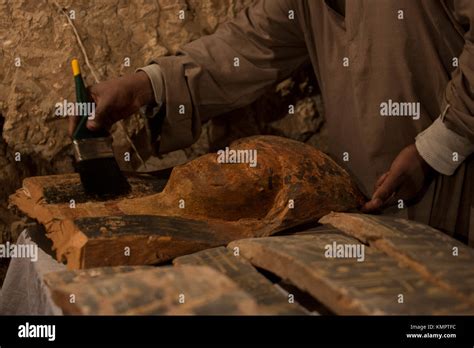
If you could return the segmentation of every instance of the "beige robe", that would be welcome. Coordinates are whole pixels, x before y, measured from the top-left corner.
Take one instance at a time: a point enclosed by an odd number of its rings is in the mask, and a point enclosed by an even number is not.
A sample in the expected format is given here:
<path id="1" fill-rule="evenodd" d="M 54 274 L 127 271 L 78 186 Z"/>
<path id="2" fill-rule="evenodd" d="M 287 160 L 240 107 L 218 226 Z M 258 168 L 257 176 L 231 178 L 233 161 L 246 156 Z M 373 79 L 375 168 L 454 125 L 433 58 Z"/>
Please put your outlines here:
<path id="1" fill-rule="evenodd" d="M 305 62 L 312 62 L 322 92 L 330 141 L 330 155 L 351 172 L 366 195 L 371 196 L 376 178 L 388 170 L 393 160 L 404 147 L 414 142 L 417 135 L 431 125 L 449 103 L 444 122 L 447 127 L 474 143 L 474 0 L 347 0 L 344 16 L 329 5 L 330 1 L 316 0 L 261 0 L 242 12 L 236 19 L 221 26 L 216 33 L 185 45 L 176 57 L 162 57 L 153 61 L 161 67 L 165 87 L 166 115 L 161 131 L 160 152 L 167 152 L 191 145 L 199 136 L 201 124 L 214 116 L 248 104 L 260 96 L 268 86 L 288 76 Z M 450 176 L 438 175 L 419 203 L 404 209 L 393 208 L 385 210 L 387 214 L 395 214 L 429 224 L 474 245 L 474 164 L 471 156 Z M 418 120 L 408 117 L 381 117 L 381 104 L 390 100 L 397 102 L 420 102 L 421 114 Z M 453 66 L 455 57 L 459 57 L 459 67 Z M 349 161 L 343 161 L 343 156 L 349 154 Z"/>

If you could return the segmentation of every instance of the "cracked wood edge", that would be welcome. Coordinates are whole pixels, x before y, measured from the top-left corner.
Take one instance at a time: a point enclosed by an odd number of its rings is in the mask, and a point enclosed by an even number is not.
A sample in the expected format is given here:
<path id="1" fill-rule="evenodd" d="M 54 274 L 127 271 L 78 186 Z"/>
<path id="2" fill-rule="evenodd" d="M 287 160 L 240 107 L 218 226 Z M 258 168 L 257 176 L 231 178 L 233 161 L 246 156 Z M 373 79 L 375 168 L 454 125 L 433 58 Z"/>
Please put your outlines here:
<path id="1" fill-rule="evenodd" d="M 170 315 L 251 315 L 260 314 L 260 309 L 254 300 L 227 277 L 208 267 L 183 265 L 178 267 L 162 267 L 145 270 L 138 270 L 120 274 L 110 274 L 90 279 L 86 282 L 72 282 L 52 288 L 52 299 L 63 311 L 67 315 Z M 71 295 L 74 295 L 74 301 L 71 301 Z"/>
<path id="2" fill-rule="evenodd" d="M 399 315 L 426 315 L 474 314 L 474 306 L 461 300 L 437 285 L 422 278 L 418 272 L 399 264 L 399 261 L 372 247 L 365 246 L 365 259 L 362 263 L 351 259 L 331 259 L 325 257 L 325 246 L 335 242 L 339 244 L 362 244 L 358 241 L 345 235 L 339 231 L 339 233 L 318 233 L 289 236 L 239 240 L 229 244 L 228 249 L 238 247 L 240 254 L 256 266 L 271 272 L 290 282 L 302 290 L 307 292 L 337 314 L 354 315 L 366 314 L 375 315 L 395 314 Z M 398 303 L 399 294 L 403 295 L 404 303 Z"/>
<path id="3" fill-rule="evenodd" d="M 265 314 L 276 315 L 306 315 L 310 313 L 297 303 L 289 303 L 287 298 L 282 291 L 277 289 L 276 286 L 260 273 L 247 261 L 243 258 L 235 255 L 225 247 L 220 247 L 201 251 L 193 254 L 179 257 L 173 260 L 173 265 L 203 265 L 211 267 L 220 273 L 226 275 L 245 291 L 255 299 Z"/>
<path id="4" fill-rule="evenodd" d="M 384 216 L 374 216 L 362 214 L 332 213 L 320 219 L 320 223 L 334 226 L 349 235 L 382 251 L 402 264 L 418 273 L 428 281 L 435 283 L 463 301 L 474 304 L 474 258 L 474 250 L 445 234 L 427 225 L 399 218 Z M 453 248 L 457 248 L 458 256 L 453 255 Z"/>

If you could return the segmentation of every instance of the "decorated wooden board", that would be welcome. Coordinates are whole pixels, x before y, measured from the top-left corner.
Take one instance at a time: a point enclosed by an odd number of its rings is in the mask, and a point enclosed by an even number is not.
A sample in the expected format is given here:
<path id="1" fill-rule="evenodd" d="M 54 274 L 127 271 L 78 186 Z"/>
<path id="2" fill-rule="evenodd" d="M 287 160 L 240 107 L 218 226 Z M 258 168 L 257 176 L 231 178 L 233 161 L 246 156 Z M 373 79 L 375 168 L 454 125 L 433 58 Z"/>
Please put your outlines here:
<path id="1" fill-rule="evenodd" d="M 193 314 L 200 315 L 251 315 L 260 314 L 259 308 L 254 300 L 227 277 L 208 267 L 202 266 L 183 266 L 179 267 L 164 267 L 120 273 L 104 274 L 99 277 L 88 277 L 86 281 L 73 281 L 51 288 L 52 299 L 62 309 L 64 314 L 85 315 L 162 315 L 166 314 L 185 315 Z"/>
<path id="2" fill-rule="evenodd" d="M 334 226 L 363 242 L 384 252 L 408 267 L 416 271 L 425 278 L 468 302 L 474 304 L 474 250 L 443 233 L 429 226 L 412 221 L 385 216 L 374 216 L 358 214 L 352 214 L 332 213 L 321 219 L 321 223 Z"/>
<path id="3" fill-rule="evenodd" d="M 238 231 L 234 231 L 230 228 L 223 228 L 210 222 L 186 219 L 175 217 L 140 215 L 123 215 L 117 216 L 82 218 L 75 219 L 70 230 L 62 229 L 61 239 L 57 239 L 58 253 L 65 255 L 69 269 L 79 269 L 93 267 L 121 265 L 151 265 L 170 261 L 175 257 L 226 244 L 233 240 L 241 238 Z M 51 236 L 54 242 L 56 236 Z M 64 233 L 69 233 L 68 237 Z"/>
<path id="4" fill-rule="evenodd" d="M 308 231 L 299 235 L 248 239 L 231 242 L 228 247 L 232 250 L 238 249 L 239 253 L 254 265 L 269 271 L 290 282 L 311 295 L 337 314 L 402 314 L 413 315 L 474 314 L 474 305 L 464 297 L 441 286 L 437 282 L 427 279 L 419 272 L 383 251 L 363 243 L 334 228 L 333 232 Z"/>
<path id="5" fill-rule="evenodd" d="M 444 272 L 434 276 L 429 266 L 451 255 L 443 252 L 443 244 L 455 244 L 464 257 L 457 260 L 456 268 L 471 269 L 470 249 L 441 234 L 433 237 L 438 232 L 424 226 L 397 219 L 361 216 L 353 214 L 332 214 L 321 220 L 329 224 L 288 235 L 238 240 L 230 243 L 227 247 L 208 248 L 201 246 L 204 250 L 193 253 L 189 250 L 182 252 L 187 255 L 173 259 L 174 267 L 127 266 L 70 271 L 48 274 L 45 278 L 46 284 L 52 289 L 55 301 L 67 314 L 154 314 L 158 313 L 175 314 L 269 314 L 273 315 L 308 314 L 307 310 L 296 303 L 289 303 L 287 294 L 280 291 L 260 270 L 272 273 L 286 282 L 307 293 L 330 312 L 335 314 L 394 315 L 474 315 L 474 306 L 470 297 L 469 280 L 444 278 Z M 152 289 L 166 286 L 176 290 L 176 283 L 192 285 L 183 279 L 194 276 L 192 272 L 182 271 L 182 267 L 203 267 L 216 273 L 209 274 L 195 269 L 203 277 L 219 275 L 232 283 L 239 296 L 243 296 L 250 299 L 254 308 L 250 310 L 234 307 L 234 292 L 230 293 L 232 305 L 212 297 L 215 287 L 211 285 L 199 285 L 191 290 L 193 297 L 202 292 L 203 301 L 210 305 L 200 308 L 175 307 L 169 296 L 157 300 L 144 296 L 142 291 L 161 293 Z M 213 234 L 207 236 L 198 229 L 188 233 L 183 233 L 183 226 L 166 225 L 163 220 L 160 225 L 148 224 L 156 229 L 161 229 L 172 240 L 189 237 L 194 241 L 215 238 Z M 412 233 L 422 250 L 424 246 L 419 229 L 427 231 L 425 237 L 431 240 L 439 237 L 445 242 L 431 248 L 431 254 L 423 254 L 424 260 L 417 258 L 416 245 L 408 242 Z M 129 220 L 121 232 L 112 232 L 112 235 L 132 233 L 139 235 Z M 71 295 L 78 293 L 83 302 L 68 303 Z M 120 223 L 109 221 L 109 228 L 120 228 Z M 167 250 L 164 244 L 157 243 L 153 249 Z M 380 243 L 386 238 L 398 244 Z M 169 247 L 175 251 L 177 243 L 170 242 Z M 107 299 L 103 305 L 100 298 L 105 294 Z M 197 283 L 204 284 L 210 280 L 204 279 Z M 177 272 L 181 275 L 162 276 Z M 162 279 L 174 279 L 165 284 Z M 85 225 L 80 229 L 89 233 Z M 136 299 L 137 294 L 147 299 Z M 137 219 L 135 228 L 141 228 Z M 145 277 L 150 280 L 142 284 Z M 121 307 L 119 298 L 124 299 Z M 412 227 L 405 228 L 406 223 Z"/>
<path id="6" fill-rule="evenodd" d="M 277 315 L 304 315 L 309 313 L 295 302 L 289 301 L 288 296 L 281 291 L 264 276 L 261 274 L 246 260 L 225 247 L 220 247 L 202 251 L 189 255 L 176 258 L 172 263 L 176 265 L 203 265 L 208 266 L 225 275 L 231 279 L 242 289 L 254 298 L 264 314 Z"/>

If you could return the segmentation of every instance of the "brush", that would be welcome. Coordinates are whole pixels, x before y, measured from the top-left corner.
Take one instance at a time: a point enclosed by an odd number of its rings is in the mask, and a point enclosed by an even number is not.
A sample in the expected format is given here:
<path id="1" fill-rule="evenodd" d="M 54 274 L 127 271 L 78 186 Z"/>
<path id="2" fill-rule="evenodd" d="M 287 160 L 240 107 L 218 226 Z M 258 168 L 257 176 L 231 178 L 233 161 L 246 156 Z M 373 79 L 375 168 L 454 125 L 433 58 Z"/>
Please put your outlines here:
<path id="1" fill-rule="evenodd" d="M 88 110 L 91 109 L 87 106 L 95 105 L 84 83 L 81 73 L 79 63 L 77 59 L 72 59 L 72 68 L 75 82 L 76 96 L 76 108 L 79 114 L 80 120 L 73 134 L 73 145 L 76 171 L 79 173 L 81 182 L 84 189 L 87 193 L 103 196 L 108 195 L 112 196 L 125 194 L 130 191 L 130 186 L 125 176 L 121 171 L 119 166 L 114 156 L 110 134 L 104 129 L 97 131 L 91 131 L 86 126 L 87 121 L 90 116 Z"/>

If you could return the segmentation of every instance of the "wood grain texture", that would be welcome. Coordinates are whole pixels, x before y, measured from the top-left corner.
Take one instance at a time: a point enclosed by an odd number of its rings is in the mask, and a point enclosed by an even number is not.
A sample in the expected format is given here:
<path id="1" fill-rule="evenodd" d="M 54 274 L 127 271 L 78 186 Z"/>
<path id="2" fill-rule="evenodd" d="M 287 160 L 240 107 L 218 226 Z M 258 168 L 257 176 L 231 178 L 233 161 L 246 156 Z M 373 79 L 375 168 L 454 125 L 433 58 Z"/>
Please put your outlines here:
<path id="1" fill-rule="evenodd" d="M 164 180 L 147 177 L 130 178 L 131 194 L 120 197 L 99 197 L 87 195 L 82 189 L 77 175 L 26 178 L 23 187 L 10 197 L 10 204 L 45 226 L 48 238 L 52 240 L 57 260 L 67 262 L 69 268 L 107 266 L 165 261 L 169 259 L 152 255 L 161 252 L 154 243 L 145 243 L 147 235 L 154 239 L 161 233 L 161 224 L 155 231 L 149 221 L 165 221 L 163 217 L 186 220 L 189 231 L 194 231 L 192 221 L 202 221 L 209 230 L 199 229 L 200 233 L 216 234 L 211 243 L 202 243 L 202 237 L 192 242 L 189 248 L 184 247 L 179 239 L 171 239 L 169 248 L 176 244 L 177 253 L 168 253 L 170 257 L 181 256 L 181 252 L 198 251 L 195 246 L 200 245 L 205 248 L 223 245 L 232 240 L 251 237 L 267 236 L 288 228 L 315 221 L 332 210 L 345 211 L 354 209 L 361 205 L 364 199 L 346 172 L 327 156 L 308 145 L 288 139 L 270 136 L 258 136 L 239 140 L 230 147 L 236 151 L 257 151 L 257 164 L 254 168 L 247 163 L 219 163 L 216 154 L 209 154 L 173 169 L 164 189 Z M 145 256 L 134 260 L 120 256 L 120 249 L 133 242 L 134 246 L 142 245 Z M 119 229 L 108 228 L 101 217 L 108 217 L 108 221 L 121 221 Z M 114 235 L 98 236 L 98 231 L 118 232 Z M 134 228 L 123 225 L 124 221 Z M 290 204 L 290 200 L 294 202 L 295 209 Z M 154 220 L 150 216 L 162 217 Z M 69 202 L 74 199 L 74 206 Z M 90 239 L 91 231 L 95 233 Z"/>
<path id="2" fill-rule="evenodd" d="M 155 214 L 159 210 L 163 214 L 210 221 L 241 229 L 242 236 L 254 237 L 267 236 L 291 227 L 313 222 L 331 211 L 345 211 L 354 210 L 364 203 L 364 198 L 346 171 L 335 163 L 330 157 L 306 144 L 285 138 L 273 136 L 255 136 L 235 141 L 229 148 L 233 151 L 255 151 L 257 155 L 256 167 L 246 163 L 220 163 L 217 153 L 208 154 L 174 169 L 166 186 L 162 193 L 133 200 L 124 200 L 118 204 L 119 208 L 128 214 L 137 214 L 135 206 L 142 206 L 141 214 Z M 182 198 L 187 208 L 179 210 L 177 202 Z M 291 199 L 294 203 L 294 208 L 289 204 Z"/>
<path id="3" fill-rule="evenodd" d="M 436 284 L 426 280 L 417 272 L 400 264 L 397 260 L 372 247 L 365 247 L 365 258 L 363 262 L 359 262 L 352 258 L 329 258 L 325 256 L 326 246 L 335 242 L 339 245 L 360 245 L 359 241 L 345 235 L 338 230 L 333 233 L 324 232 L 307 233 L 300 235 L 239 240 L 231 243 L 228 248 L 239 248 L 240 254 L 256 266 L 272 272 L 307 292 L 337 314 L 398 314 L 416 315 L 427 314 L 474 314 L 474 307 Z M 403 295 L 403 303 L 399 303 L 399 294 Z"/>
<path id="4" fill-rule="evenodd" d="M 202 266 L 181 266 L 179 267 L 164 267 L 141 270 L 118 274 L 111 274 L 89 279 L 85 282 L 72 282 L 52 288 L 51 291 L 54 302 L 62 309 L 64 314 L 87 315 L 185 315 L 193 314 L 200 315 L 254 315 L 260 313 L 258 306 L 252 298 L 238 287 L 234 282 L 210 268 Z M 74 301 L 70 301 L 73 295 Z"/>
<path id="5" fill-rule="evenodd" d="M 173 264 L 178 265 L 204 265 L 212 268 L 220 273 L 225 275 L 235 282 L 238 286 L 256 300 L 261 309 L 262 314 L 277 315 L 305 315 L 310 313 L 297 303 L 289 303 L 287 296 L 272 283 L 255 269 L 248 261 L 239 256 L 235 256 L 233 252 L 224 247 L 219 247 L 198 252 L 190 255 L 179 257 L 173 260 Z"/>
<path id="6" fill-rule="evenodd" d="M 97 202 L 102 202 L 117 199 L 129 199 L 142 197 L 161 192 L 166 185 L 168 178 L 164 177 L 157 177 L 145 174 L 129 176 L 127 178 L 131 187 L 131 191 L 127 194 L 122 196 L 106 195 L 96 195 L 85 192 L 80 182 L 79 174 L 60 174 L 62 175 L 41 176 L 25 178 L 23 182 L 23 188 L 19 191 L 35 200 L 41 200 L 47 204 L 69 204 L 70 200 L 74 199 L 76 203 Z"/>
<path id="7" fill-rule="evenodd" d="M 374 216 L 359 214 L 349 214 L 333 213 L 321 218 L 320 223 L 334 226 L 348 234 L 384 252 L 408 267 L 414 270 L 430 281 L 438 283 L 442 287 L 474 305 L 474 250 L 441 232 L 429 226 L 408 220 L 385 216 Z"/>
<path id="8" fill-rule="evenodd" d="M 106 217 L 83 218 L 74 220 L 75 234 L 66 240 L 83 240 L 84 244 L 77 245 L 69 244 L 70 249 L 66 252 L 68 256 L 68 266 L 73 269 L 103 266 L 124 265 L 146 265 L 162 263 L 179 256 L 226 244 L 240 237 L 237 230 L 236 234 L 229 228 L 222 229 L 217 225 L 208 222 L 172 217 L 151 216 L 143 215 L 127 215 L 115 217 L 111 216 Z"/>
<path id="9" fill-rule="evenodd" d="M 72 175 L 29 178 L 25 180 L 25 187 L 10 198 L 11 202 L 31 217 L 36 219 L 45 226 L 48 238 L 52 239 L 57 261 L 66 262 L 69 269 L 75 269 L 106 266 L 154 264 L 167 261 L 177 256 L 216 246 L 223 245 L 242 236 L 231 226 L 224 229 L 210 222 L 163 216 L 127 215 L 116 206 L 119 199 L 103 201 L 81 191 L 78 175 Z M 142 176 L 129 179 L 133 191 L 122 199 L 129 199 L 149 194 L 153 190 L 159 190 L 162 184 L 153 182 L 153 178 Z M 79 196 L 79 201 L 89 199 L 86 203 L 75 202 L 75 207 L 71 208 L 69 200 Z M 62 191 L 61 196 L 47 197 L 44 192 Z M 129 255 L 125 252 L 125 248 L 129 249 Z M 69 190 L 60 191 L 68 186 Z"/>
<path id="10" fill-rule="evenodd" d="M 83 253 L 81 247 L 87 243 L 87 239 L 77 228 L 74 222 L 78 219 L 105 216 L 121 216 L 125 214 L 117 206 L 117 202 L 121 199 L 130 199 L 154 193 L 162 189 L 164 179 L 157 179 L 143 175 L 128 178 L 131 185 L 131 191 L 127 196 L 110 198 L 111 197 L 99 197 L 85 193 L 80 184 L 79 175 L 75 174 L 60 175 L 26 178 L 23 183 L 23 187 L 10 197 L 10 205 L 19 210 L 24 214 L 36 220 L 45 227 L 47 237 L 52 240 L 56 258 L 60 262 L 72 260 L 69 267 L 83 263 L 76 260 L 81 258 Z M 95 266 L 101 266 L 98 262 Z"/>

